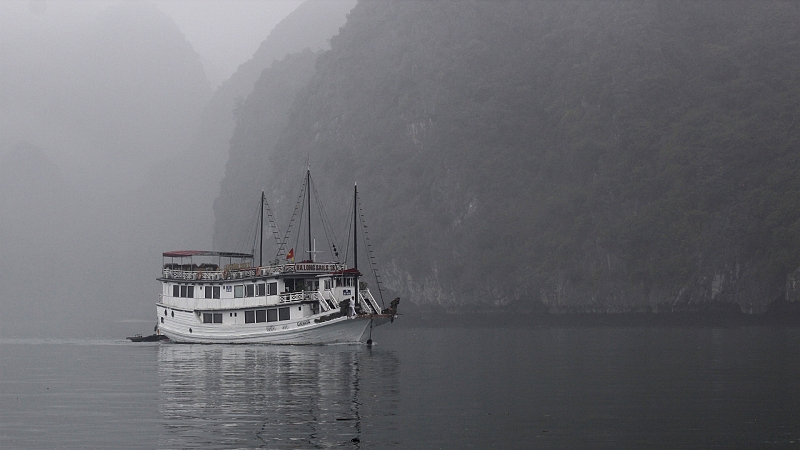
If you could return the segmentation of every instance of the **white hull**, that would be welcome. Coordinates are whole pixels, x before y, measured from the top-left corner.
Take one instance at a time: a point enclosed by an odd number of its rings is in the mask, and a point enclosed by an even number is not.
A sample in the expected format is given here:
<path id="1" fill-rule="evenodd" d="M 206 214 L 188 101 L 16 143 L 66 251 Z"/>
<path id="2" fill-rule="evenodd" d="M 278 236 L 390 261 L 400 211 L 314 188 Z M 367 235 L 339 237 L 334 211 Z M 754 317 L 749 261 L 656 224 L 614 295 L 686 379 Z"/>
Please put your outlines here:
<path id="1" fill-rule="evenodd" d="M 176 314 L 159 326 L 159 332 L 175 342 L 212 344 L 217 343 L 234 344 L 238 343 L 247 344 L 255 343 L 293 345 L 304 345 L 365 342 L 370 337 L 370 323 L 373 328 L 390 321 L 391 315 L 362 315 L 351 318 L 344 316 L 318 323 L 314 320 L 329 314 L 321 314 L 289 322 L 246 324 L 205 324 L 199 322 L 195 313 L 190 311 L 171 310 Z M 159 304 L 160 311 L 165 306 Z"/>

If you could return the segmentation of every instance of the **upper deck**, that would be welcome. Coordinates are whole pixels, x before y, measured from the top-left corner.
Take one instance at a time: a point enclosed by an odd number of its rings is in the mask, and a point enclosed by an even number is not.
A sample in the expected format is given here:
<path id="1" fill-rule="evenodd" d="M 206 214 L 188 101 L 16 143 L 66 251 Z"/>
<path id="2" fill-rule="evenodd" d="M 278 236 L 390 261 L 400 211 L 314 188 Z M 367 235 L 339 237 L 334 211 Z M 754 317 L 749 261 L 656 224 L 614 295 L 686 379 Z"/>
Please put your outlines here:
<path id="1" fill-rule="evenodd" d="M 230 264 L 221 268 L 210 265 L 206 266 L 193 264 L 165 264 L 162 273 L 162 280 L 206 281 L 204 282 L 232 280 L 243 280 L 295 274 L 316 275 L 342 273 L 348 269 L 344 263 L 333 263 L 301 262 L 297 263 L 274 264 L 257 267 L 241 267 L 237 264 Z"/>
<path id="2" fill-rule="evenodd" d="M 163 252 L 162 281 L 187 281 L 220 282 L 228 280 L 242 280 L 293 275 L 293 274 L 314 275 L 350 273 L 344 263 L 334 262 L 328 262 L 324 263 L 307 261 L 299 262 L 274 263 L 262 266 L 253 266 L 253 254 L 242 253 L 189 250 Z"/>

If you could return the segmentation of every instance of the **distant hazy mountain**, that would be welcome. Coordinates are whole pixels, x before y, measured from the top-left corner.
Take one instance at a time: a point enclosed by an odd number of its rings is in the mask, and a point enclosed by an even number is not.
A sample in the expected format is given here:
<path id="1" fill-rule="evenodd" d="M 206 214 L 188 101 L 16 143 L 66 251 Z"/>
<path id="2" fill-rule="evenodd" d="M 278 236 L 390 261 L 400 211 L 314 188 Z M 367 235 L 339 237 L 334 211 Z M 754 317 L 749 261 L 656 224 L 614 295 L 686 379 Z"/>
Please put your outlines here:
<path id="1" fill-rule="evenodd" d="M 343 231 L 353 182 L 361 189 L 372 238 L 389 289 L 415 302 L 456 308 L 494 306 L 561 311 L 652 311 L 696 309 L 710 303 L 735 302 L 745 311 L 762 312 L 770 302 L 787 297 L 787 282 L 800 264 L 800 133 L 796 112 L 800 101 L 800 10 L 796 2 L 656 1 L 524 1 L 362 1 L 351 11 L 346 26 L 331 42 L 331 50 L 318 57 L 314 78 L 298 93 L 278 142 L 272 147 L 274 128 L 249 126 L 262 120 L 263 109 L 242 107 L 234 139 L 243 155 L 230 160 L 219 206 L 238 196 L 248 199 L 216 217 L 215 234 L 220 244 L 252 241 L 245 224 L 254 217 L 254 194 L 263 183 L 284 228 L 308 160 L 332 221 Z M 274 87 L 261 82 L 251 96 L 269 97 Z"/>
<path id="2" fill-rule="evenodd" d="M 235 124 L 234 113 L 251 92 L 256 81 L 276 60 L 307 48 L 315 51 L 327 47 L 329 39 L 334 36 L 345 22 L 347 13 L 355 5 L 355 0 L 307 0 L 276 26 L 262 43 L 252 59 L 242 64 L 230 79 L 221 84 L 205 107 L 200 125 L 197 129 L 192 148 L 179 158 L 163 163 L 149 188 L 151 192 L 157 185 L 159 190 L 175 192 L 188 190 L 192 193 L 172 206 L 181 221 L 185 233 L 194 237 L 199 246 L 210 246 L 213 223 L 212 204 L 220 192 L 220 182 L 226 173 L 226 163 L 231 153 L 231 139 Z M 308 67 L 309 73 L 295 74 L 303 81 L 313 74 L 313 64 Z M 296 81 L 288 80 L 287 90 L 296 85 Z M 274 105 L 279 109 L 290 105 Z"/>
<path id="3" fill-rule="evenodd" d="M 72 316 L 64 293 L 74 292 L 80 289 L 78 278 L 80 267 L 73 259 L 78 249 L 76 231 L 82 224 L 76 207 L 75 192 L 56 165 L 39 149 L 27 143 L 20 143 L 0 159 L 0 287 L 0 307 L 3 311 L 0 323 L 0 334 L 19 333 L 26 328 L 43 328 L 39 325 L 44 321 Z"/>
<path id="4" fill-rule="evenodd" d="M 252 91 L 254 83 L 275 60 L 281 59 L 290 53 L 295 53 L 307 48 L 313 51 L 329 48 L 328 42 L 345 22 L 347 14 L 355 4 L 355 0 L 307 0 L 278 24 L 261 44 L 251 59 L 243 63 L 231 77 L 220 85 L 205 108 L 202 123 L 198 130 L 195 152 L 211 158 L 214 164 L 221 166 L 227 160 L 230 139 L 234 128 L 234 110 Z"/>
<path id="5" fill-rule="evenodd" d="M 276 62 L 264 72 L 255 85 L 254 91 L 237 110 L 237 127 L 230 143 L 230 153 L 220 195 L 214 203 L 214 212 L 219 222 L 227 224 L 226 228 L 214 227 L 214 247 L 220 249 L 238 249 L 244 251 L 252 251 L 252 242 L 242 242 L 252 229 L 261 191 L 269 184 L 265 175 L 269 165 L 267 149 L 274 149 L 281 132 L 287 124 L 290 109 L 297 92 L 306 85 L 313 76 L 317 53 L 306 50 Z"/>
<path id="6" fill-rule="evenodd" d="M 137 188 L 146 184 L 153 165 L 185 152 L 197 129 L 202 108 L 212 95 L 198 57 L 173 22 L 149 3 L 125 2 L 112 6 L 84 24 L 67 23 L 52 29 L 35 29 L 22 39 L 4 40 L 0 60 L 0 231 L 0 306 L 3 312 L 1 333 L 46 334 L 73 333 L 95 335 L 114 326 L 115 320 L 137 316 L 137 312 L 152 305 L 152 280 L 158 273 L 160 236 L 173 214 L 180 214 L 166 198 L 176 196 L 155 186 L 153 195 L 144 196 Z"/>
<path id="7" fill-rule="evenodd" d="M 198 56 L 173 22 L 150 3 L 126 2 L 108 8 L 91 21 L 49 30 L 45 29 L 30 33 L 30 38 L 4 41 L 0 61 L 4 71 L 0 88 L 0 128 L 5 148 L 22 141 L 31 142 L 46 151 L 69 177 L 98 192 L 121 190 L 138 183 L 152 164 L 166 156 L 177 154 L 186 147 L 198 126 L 201 110 L 212 94 Z"/>

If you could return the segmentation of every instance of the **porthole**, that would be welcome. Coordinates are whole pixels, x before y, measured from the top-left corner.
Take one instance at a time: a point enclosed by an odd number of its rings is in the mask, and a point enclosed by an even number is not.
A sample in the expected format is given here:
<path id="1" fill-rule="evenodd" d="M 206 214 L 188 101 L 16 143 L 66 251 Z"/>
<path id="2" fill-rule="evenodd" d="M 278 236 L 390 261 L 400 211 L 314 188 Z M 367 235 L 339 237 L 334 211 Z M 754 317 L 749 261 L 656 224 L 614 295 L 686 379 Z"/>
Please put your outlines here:
<path id="1" fill-rule="evenodd" d="M 162 316 L 161 321 L 162 325 L 164 323 L 164 319 Z"/>
<path id="2" fill-rule="evenodd" d="M 298 310 L 301 311 L 302 311 L 302 307 L 298 307 Z"/>
<path id="3" fill-rule="evenodd" d="M 192 333 L 192 329 L 190 327 L 189 329 L 189 333 Z"/>
<path id="4" fill-rule="evenodd" d="M 167 311 L 165 308 L 164 313 L 165 317 L 167 315 Z"/>
<path id="5" fill-rule="evenodd" d="M 174 311 L 172 311 L 171 314 L 172 317 L 174 317 Z"/>

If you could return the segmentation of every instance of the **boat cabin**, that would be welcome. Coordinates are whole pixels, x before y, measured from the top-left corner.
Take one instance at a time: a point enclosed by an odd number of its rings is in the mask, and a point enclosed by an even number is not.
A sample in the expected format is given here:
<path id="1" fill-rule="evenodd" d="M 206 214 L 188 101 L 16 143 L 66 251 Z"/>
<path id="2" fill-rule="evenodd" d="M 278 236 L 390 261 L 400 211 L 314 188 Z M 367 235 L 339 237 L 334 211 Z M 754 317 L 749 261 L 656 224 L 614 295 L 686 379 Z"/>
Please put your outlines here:
<path id="1" fill-rule="evenodd" d="M 365 289 L 358 294 L 357 287 L 359 272 L 340 263 L 298 262 L 275 263 L 259 267 L 253 267 L 253 254 L 204 251 L 175 251 L 163 253 L 160 302 L 163 308 L 159 315 L 170 317 L 171 310 L 194 311 L 199 322 L 207 324 L 240 324 L 294 321 L 326 312 L 339 309 L 342 302 L 355 300 L 355 308 L 358 313 L 379 314 L 380 309 L 369 291 Z"/>

